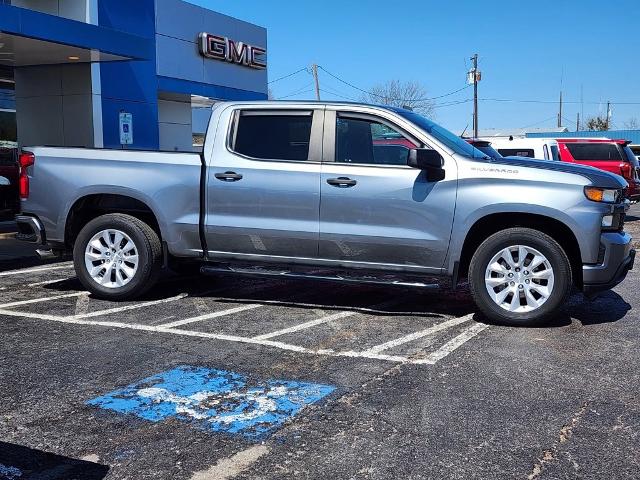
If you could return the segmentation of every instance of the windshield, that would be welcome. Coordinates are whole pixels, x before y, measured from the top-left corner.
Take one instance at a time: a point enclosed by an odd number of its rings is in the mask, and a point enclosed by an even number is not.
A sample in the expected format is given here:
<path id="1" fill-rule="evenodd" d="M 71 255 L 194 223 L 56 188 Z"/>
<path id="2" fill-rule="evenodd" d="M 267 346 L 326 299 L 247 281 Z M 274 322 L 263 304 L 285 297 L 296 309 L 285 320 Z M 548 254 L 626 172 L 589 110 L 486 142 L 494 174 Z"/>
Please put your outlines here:
<path id="1" fill-rule="evenodd" d="M 456 153 L 467 157 L 476 158 L 487 158 L 487 155 L 468 143 L 466 141 L 449 131 L 420 115 L 409 111 L 399 109 L 395 112 L 429 134 Z"/>
<path id="2" fill-rule="evenodd" d="M 501 154 L 497 151 L 490 145 L 480 145 L 476 144 L 475 147 L 477 149 L 484 153 L 486 155 L 494 159 L 498 160 L 503 158 Z"/>

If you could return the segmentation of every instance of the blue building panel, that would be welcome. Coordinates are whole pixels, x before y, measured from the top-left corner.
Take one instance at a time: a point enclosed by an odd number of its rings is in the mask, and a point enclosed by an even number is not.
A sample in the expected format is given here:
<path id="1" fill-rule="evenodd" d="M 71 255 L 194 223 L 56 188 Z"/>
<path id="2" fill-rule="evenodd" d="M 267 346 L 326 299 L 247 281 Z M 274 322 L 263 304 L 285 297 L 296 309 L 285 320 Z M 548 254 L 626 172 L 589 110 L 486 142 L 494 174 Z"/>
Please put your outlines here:
<path id="1" fill-rule="evenodd" d="M 145 38 L 112 28 L 106 28 L 13 6 L 0 4 L 0 31 L 11 34 L 87 49 L 98 50 L 102 52 L 129 58 L 140 59 L 150 58 L 154 56 L 155 46 L 151 35 Z M 101 6 L 106 2 L 100 2 Z"/>
<path id="2" fill-rule="evenodd" d="M 105 148 L 120 148 L 119 113 L 124 111 L 133 115 L 133 144 L 126 147 L 134 149 L 159 149 L 159 144 L 157 79 L 156 70 L 155 49 L 147 60 L 124 62 L 108 62 L 101 65 L 103 142 Z M 126 0 L 113 0 L 108 2 L 99 2 L 99 12 L 98 16 L 100 25 L 150 39 L 155 39 L 155 0 L 137 0 L 135 9 L 131 8 L 130 3 Z"/>
<path id="3" fill-rule="evenodd" d="M 264 93 L 245 90 L 222 86 L 164 77 L 158 77 L 158 87 L 160 91 L 188 94 L 220 99 L 236 101 L 262 100 L 266 100 L 268 95 Z"/>

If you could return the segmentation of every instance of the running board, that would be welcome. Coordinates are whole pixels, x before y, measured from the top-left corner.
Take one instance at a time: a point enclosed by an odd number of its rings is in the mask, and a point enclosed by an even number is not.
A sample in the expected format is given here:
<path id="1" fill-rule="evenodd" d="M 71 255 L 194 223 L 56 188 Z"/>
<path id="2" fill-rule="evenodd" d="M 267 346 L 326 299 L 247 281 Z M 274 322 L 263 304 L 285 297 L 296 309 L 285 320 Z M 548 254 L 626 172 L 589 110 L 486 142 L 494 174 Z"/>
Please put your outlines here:
<path id="1" fill-rule="evenodd" d="M 325 275 L 318 273 L 295 272 L 284 270 L 273 270 L 254 268 L 249 268 L 227 267 L 223 266 L 217 267 L 206 265 L 201 268 L 201 273 L 207 275 L 213 275 L 226 274 L 252 276 L 261 276 L 275 278 L 309 279 L 345 283 L 382 285 L 417 288 L 428 289 L 438 289 L 441 285 L 434 283 L 414 282 L 389 278 L 381 278 L 370 276 L 359 277 L 355 276 L 331 275 Z"/>

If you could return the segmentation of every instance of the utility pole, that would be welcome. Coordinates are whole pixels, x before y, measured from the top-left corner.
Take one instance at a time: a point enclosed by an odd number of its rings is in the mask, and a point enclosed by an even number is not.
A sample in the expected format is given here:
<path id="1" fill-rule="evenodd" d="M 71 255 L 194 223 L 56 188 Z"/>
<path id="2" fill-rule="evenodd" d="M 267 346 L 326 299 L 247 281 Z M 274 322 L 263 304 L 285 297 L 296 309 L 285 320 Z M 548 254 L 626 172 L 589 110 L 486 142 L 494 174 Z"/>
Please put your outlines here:
<path id="1" fill-rule="evenodd" d="M 479 127 L 478 120 L 478 82 L 480 78 L 478 70 L 478 54 L 474 54 L 474 56 L 470 58 L 473 62 L 473 67 L 472 71 L 473 77 L 472 76 L 474 87 L 474 109 L 473 118 L 474 138 L 478 138 L 478 131 Z"/>
<path id="2" fill-rule="evenodd" d="M 312 72 L 314 77 L 315 83 L 316 98 L 319 102 L 320 100 L 320 92 L 318 74 L 318 65 L 313 63 L 312 68 Z"/>
<path id="3" fill-rule="evenodd" d="M 557 125 L 559 128 L 562 127 L 562 111 L 563 103 L 562 90 L 560 91 L 559 106 L 558 121 Z"/>
<path id="4" fill-rule="evenodd" d="M 610 128 L 611 112 L 610 107 L 610 103 L 608 100 L 607 104 L 606 115 L 606 129 L 609 130 Z"/>
<path id="5" fill-rule="evenodd" d="M 580 131 L 580 114 L 581 113 L 577 112 L 576 123 L 576 132 Z"/>

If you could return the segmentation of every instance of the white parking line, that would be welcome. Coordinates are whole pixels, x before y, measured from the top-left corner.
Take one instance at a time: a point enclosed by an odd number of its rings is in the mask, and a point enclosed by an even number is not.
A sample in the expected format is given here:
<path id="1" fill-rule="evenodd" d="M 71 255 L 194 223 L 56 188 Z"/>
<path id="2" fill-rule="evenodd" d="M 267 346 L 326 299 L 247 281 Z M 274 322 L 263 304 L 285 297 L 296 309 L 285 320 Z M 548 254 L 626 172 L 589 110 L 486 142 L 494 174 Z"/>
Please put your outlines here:
<path id="1" fill-rule="evenodd" d="M 160 325 L 158 327 L 167 328 L 173 328 L 201 321 L 203 321 L 228 315 L 236 313 L 261 307 L 264 305 L 256 304 L 251 304 L 220 311 L 213 312 L 188 319 L 180 320 Z"/>
<path id="2" fill-rule="evenodd" d="M 26 274 L 37 272 L 47 271 L 58 270 L 73 268 L 73 262 L 68 262 L 64 264 L 56 264 L 52 266 L 41 267 L 26 269 L 15 270 L 3 272 L 0 272 L 0 277 L 7 276 L 15 275 Z"/>
<path id="3" fill-rule="evenodd" d="M 430 364 L 434 364 L 441 360 L 470 340 L 484 330 L 488 328 L 487 324 L 478 323 L 471 326 L 437 350 L 420 361 L 423 363 Z"/>
<path id="4" fill-rule="evenodd" d="M 397 339 L 373 347 L 367 350 L 366 353 L 371 354 L 377 354 L 381 352 L 404 344 L 424 337 L 429 336 L 441 331 L 458 325 L 466 322 L 472 319 L 473 314 L 470 314 L 463 317 L 456 318 L 440 323 L 421 331 L 413 333 Z"/>
<path id="5" fill-rule="evenodd" d="M 73 277 L 69 277 L 61 279 L 57 279 L 44 281 L 32 283 L 26 285 L 27 289 L 29 287 L 43 286 L 50 285 L 57 283 L 61 283 L 67 281 L 72 280 L 76 278 L 74 275 Z"/>
<path id="6" fill-rule="evenodd" d="M 70 317 L 75 319 L 90 318 L 124 312 L 161 304 L 169 303 L 175 301 L 182 299 L 188 296 L 188 293 L 183 293 L 176 296 L 158 300 L 150 301 L 108 309 L 90 312 L 88 313 L 76 316 Z"/>
<path id="7" fill-rule="evenodd" d="M 48 297 L 39 298 L 21 301 L 14 302 L 0 305 L 0 309 L 8 308 L 25 305 L 46 302 L 60 299 L 76 297 L 87 295 L 89 292 L 83 291 L 81 292 L 77 292 L 66 294 L 64 294 Z"/>
<path id="8" fill-rule="evenodd" d="M 74 317 L 66 317 L 8 310 L 0 310 L 0 315 L 25 318 L 45 320 L 69 324 L 107 327 L 134 330 L 210 339 L 277 348 L 283 350 L 307 354 L 337 357 L 362 358 L 412 364 L 434 364 L 445 357 L 482 331 L 487 328 L 487 325 L 481 324 L 474 325 L 432 354 L 425 358 L 419 359 L 395 355 L 388 355 L 366 351 L 362 352 L 348 351 L 336 351 L 328 349 L 315 350 L 287 343 L 232 335 L 203 332 L 139 324 L 130 324 L 121 322 L 85 320 L 86 316 Z"/>
<path id="9" fill-rule="evenodd" d="M 261 335 L 252 338 L 256 340 L 265 340 L 306 329 L 329 322 L 355 315 L 359 312 L 348 311 L 350 312 L 341 312 L 321 317 L 317 319 L 287 328 Z"/>

